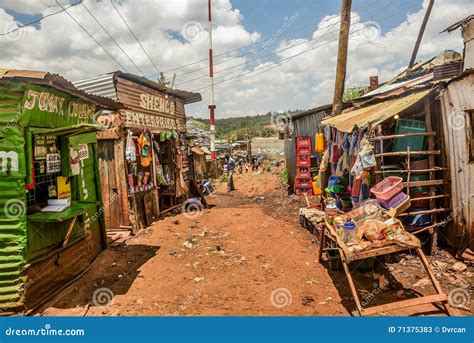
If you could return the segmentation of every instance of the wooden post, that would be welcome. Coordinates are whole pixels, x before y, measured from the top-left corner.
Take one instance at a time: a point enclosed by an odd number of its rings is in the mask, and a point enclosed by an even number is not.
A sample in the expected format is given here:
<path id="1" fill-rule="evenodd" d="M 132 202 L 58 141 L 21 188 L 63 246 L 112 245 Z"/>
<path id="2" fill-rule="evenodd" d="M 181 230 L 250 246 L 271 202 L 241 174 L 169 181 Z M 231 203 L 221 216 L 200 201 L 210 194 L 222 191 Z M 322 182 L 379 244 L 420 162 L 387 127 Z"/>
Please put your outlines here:
<path id="1" fill-rule="evenodd" d="M 421 26 L 420 29 L 412 54 L 410 62 L 408 67 L 410 68 L 414 65 L 417 54 L 424 32 L 425 28 L 433 6 L 434 2 L 434 0 L 430 0 Z"/>
<path id="2" fill-rule="evenodd" d="M 332 115 L 339 115 L 342 111 L 342 104 L 346 71 L 348 47 L 349 35 L 351 12 L 351 6 L 352 0 L 342 0 L 341 17 L 338 51 L 335 85 L 333 102 Z"/>
<path id="3" fill-rule="evenodd" d="M 432 121 L 431 114 L 431 108 L 430 101 L 431 97 L 427 97 L 424 102 L 425 122 L 426 130 L 430 132 L 433 131 Z M 431 254 L 437 247 L 437 232 L 435 227 L 431 236 Z M 435 144 L 434 140 L 432 136 L 427 136 L 427 142 L 428 150 L 431 150 L 435 148 Z M 428 169 L 434 169 L 435 165 L 435 155 L 429 155 L 428 158 L 429 165 Z M 428 196 L 434 196 L 436 191 L 436 187 L 434 185 L 429 187 L 429 192 Z M 429 205 L 430 210 L 436 208 L 436 200 L 433 198 L 429 200 L 430 206 Z M 429 180 L 432 180 L 436 178 L 435 175 L 436 175 L 434 171 L 429 171 Z M 431 225 L 435 222 L 437 217 L 436 213 L 431 213 Z"/>

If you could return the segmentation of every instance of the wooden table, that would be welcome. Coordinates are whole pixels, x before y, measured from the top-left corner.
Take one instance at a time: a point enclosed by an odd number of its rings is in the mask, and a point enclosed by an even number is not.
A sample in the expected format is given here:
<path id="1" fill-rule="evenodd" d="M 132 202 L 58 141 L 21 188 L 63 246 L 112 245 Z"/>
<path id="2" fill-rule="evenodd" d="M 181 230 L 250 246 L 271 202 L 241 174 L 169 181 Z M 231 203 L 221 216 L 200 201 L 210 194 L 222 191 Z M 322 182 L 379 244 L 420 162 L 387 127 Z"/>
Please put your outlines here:
<path id="1" fill-rule="evenodd" d="M 441 303 L 447 314 L 451 316 L 456 315 L 447 302 L 447 296 L 442 290 L 439 283 L 431 269 L 424 253 L 421 248 L 414 248 L 407 246 L 403 246 L 395 244 L 356 252 L 350 251 L 348 247 L 342 240 L 331 225 L 327 221 L 321 224 L 321 229 L 319 238 L 320 242 L 318 253 L 318 261 L 320 262 L 322 258 L 326 229 L 331 237 L 337 244 L 341 258 L 341 262 L 359 315 L 372 315 L 378 313 L 383 312 L 431 303 Z M 349 262 L 355 261 L 377 256 L 380 256 L 413 249 L 416 250 L 417 254 L 435 289 L 436 294 L 419 297 L 417 298 L 404 300 L 382 305 L 363 308 L 360 301 L 348 266 Z"/>

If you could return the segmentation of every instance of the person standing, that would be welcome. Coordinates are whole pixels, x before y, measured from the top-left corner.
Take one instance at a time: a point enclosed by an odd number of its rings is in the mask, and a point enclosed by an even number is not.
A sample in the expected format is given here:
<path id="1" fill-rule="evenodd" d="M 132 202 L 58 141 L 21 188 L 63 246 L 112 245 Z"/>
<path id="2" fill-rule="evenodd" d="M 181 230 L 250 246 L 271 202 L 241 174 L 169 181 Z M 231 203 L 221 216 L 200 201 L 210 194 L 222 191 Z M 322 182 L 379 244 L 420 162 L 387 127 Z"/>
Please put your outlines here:
<path id="1" fill-rule="evenodd" d="M 228 181 L 227 182 L 227 192 L 231 192 L 231 191 L 235 190 L 233 179 L 233 175 L 235 168 L 235 162 L 233 158 L 228 154 L 226 154 L 225 157 L 227 164 Z"/>

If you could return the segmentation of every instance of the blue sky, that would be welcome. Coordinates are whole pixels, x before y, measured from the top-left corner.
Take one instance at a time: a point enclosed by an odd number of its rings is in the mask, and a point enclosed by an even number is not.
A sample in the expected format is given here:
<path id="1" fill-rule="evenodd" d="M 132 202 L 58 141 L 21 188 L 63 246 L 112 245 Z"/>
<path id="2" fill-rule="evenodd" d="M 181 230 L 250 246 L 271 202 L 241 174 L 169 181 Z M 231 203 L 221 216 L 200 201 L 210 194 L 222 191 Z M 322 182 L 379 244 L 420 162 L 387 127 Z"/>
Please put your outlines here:
<path id="1" fill-rule="evenodd" d="M 95 76 L 120 69 L 155 79 L 160 71 L 171 81 L 176 72 L 174 87 L 202 93 L 203 102 L 187 107 L 187 114 L 206 117 L 210 91 L 206 58 L 208 54 L 207 29 L 207 0 L 113 0 L 153 61 L 149 60 L 121 20 L 108 0 L 85 0 L 83 4 L 75 6 L 67 11 L 106 49 L 100 47 L 64 12 L 46 18 L 39 24 L 1 35 L 2 53 L 0 57 L 0 66 L 9 68 L 45 70 L 58 73 L 73 81 Z M 217 114 L 221 117 L 247 115 L 292 109 L 306 109 L 330 102 L 332 98 L 337 50 L 340 4 L 340 0 L 213 0 L 213 29 L 215 61 Z M 407 65 L 429 0 L 353 0 L 346 87 L 367 85 L 370 76 L 378 75 L 381 82 L 387 81 Z M 462 40 L 459 32 L 439 34 L 445 27 L 474 12 L 474 0 L 436 0 L 418 55 L 418 60 L 432 57 L 449 48 L 462 52 Z M 9 32 L 21 25 L 60 10 L 55 0 L 0 0 L 0 32 Z M 119 48 L 91 17 L 84 6 L 92 12 L 119 44 Z M 59 0 L 65 6 L 78 0 Z M 120 48 L 126 51 L 131 60 L 122 53 Z"/>

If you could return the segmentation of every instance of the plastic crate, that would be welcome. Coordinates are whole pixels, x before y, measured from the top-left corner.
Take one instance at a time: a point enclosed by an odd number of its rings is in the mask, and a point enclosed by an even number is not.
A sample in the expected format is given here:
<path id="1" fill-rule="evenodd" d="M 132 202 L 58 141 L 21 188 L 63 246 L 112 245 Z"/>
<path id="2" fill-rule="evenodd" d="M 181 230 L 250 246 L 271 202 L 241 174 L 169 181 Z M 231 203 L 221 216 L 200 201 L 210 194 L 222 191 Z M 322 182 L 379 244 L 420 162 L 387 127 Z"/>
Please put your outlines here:
<path id="1" fill-rule="evenodd" d="M 311 148 L 308 146 L 299 146 L 301 147 L 297 147 L 297 155 L 306 155 L 311 154 Z"/>
<path id="2" fill-rule="evenodd" d="M 394 139 L 392 151 L 406 151 L 409 146 L 411 151 L 421 151 L 426 149 L 426 136 L 416 136 L 414 137 L 406 137 L 398 138 Z M 411 119 L 403 119 L 398 120 L 395 132 L 396 134 L 411 133 L 415 133 L 426 132 L 426 126 L 424 121 Z"/>
<path id="3" fill-rule="evenodd" d="M 384 179 L 369 190 L 374 194 L 379 201 L 383 201 L 388 200 L 395 196 L 398 193 L 402 191 L 403 187 L 402 182 L 402 178 L 393 176 L 391 176 Z"/>
<path id="4" fill-rule="evenodd" d="M 297 179 L 302 178 L 311 178 L 311 173 L 309 172 L 298 172 L 296 173 L 296 177 Z"/>
<path id="5" fill-rule="evenodd" d="M 298 155 L 296 161 L 296 166 L 299 167 L 310 167 L 311 163 L 311 160 L 310 155 Z"/>
<path id="6" fill-rule="evenodd" d="M 298 195 L 306 194 L 309 195 L 313 195 L 313 193 L 312 188 L 306 187 L 295 187 L 295 194 Z"/>
<path id="7" fill-rule="evenodd" d="M 309 136 L 300 136 L 296 137 L 296 145 L 297 149 L 303 147 L 311 147 L 311 140 Z"/>
<path id="8" fill-rule="evenodd" d="M 311 178 L 298 178 L 298 176 L 295 180 L 295 186 L 298 187 L 312 188 L 312 182 Z"/>

